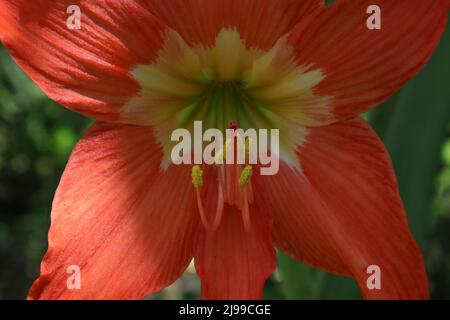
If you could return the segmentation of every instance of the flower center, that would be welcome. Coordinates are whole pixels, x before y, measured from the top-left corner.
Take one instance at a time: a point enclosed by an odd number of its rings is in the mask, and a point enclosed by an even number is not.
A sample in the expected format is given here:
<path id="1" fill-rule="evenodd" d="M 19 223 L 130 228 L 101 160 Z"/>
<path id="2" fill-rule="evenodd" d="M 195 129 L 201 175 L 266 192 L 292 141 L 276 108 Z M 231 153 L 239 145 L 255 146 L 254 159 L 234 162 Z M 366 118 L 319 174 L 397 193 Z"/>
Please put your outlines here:
<path id="1" fill-rule="evenodd" d="M 154 62 L 149 65 L 139 65 L 131 73 L 142 88 L 140 94 L 125 105 L 122 111 L 122 121 L 143 125 L 149 125 L 155 128 L 156 137 L 163 147 L 164 155 L 162 166 L 166 167 L 171 164 L 170 153 L 176 143 L 169 140 L 174 129 L 185 128 L 192 132 L 194 121 L 202 121 L 204 129 L 214 128 L 225 131 L 231 121 L 236 120 L 241 129 L 280 129 L 280 156 L 285 162 L 300 169 L 296 153 L 297 147 L 304 142 L 306 126 L 317 124 L 316 119 L 331 119 L 329 108 L 329 98 L 315 95 L 313 90 L 323 79 L 325 75 L 309 66 L 300 66 L 296 61 L 292 50 L 285 39 L 281 38 L 273 48 L 266 52 L 256 49 L 246 47 L 238 32 L 231 28 L 225 28 L 218 33 L 214 47 L 188 46 L 175 31 L 170 31 L 165 34 L 165 45 Z"/>

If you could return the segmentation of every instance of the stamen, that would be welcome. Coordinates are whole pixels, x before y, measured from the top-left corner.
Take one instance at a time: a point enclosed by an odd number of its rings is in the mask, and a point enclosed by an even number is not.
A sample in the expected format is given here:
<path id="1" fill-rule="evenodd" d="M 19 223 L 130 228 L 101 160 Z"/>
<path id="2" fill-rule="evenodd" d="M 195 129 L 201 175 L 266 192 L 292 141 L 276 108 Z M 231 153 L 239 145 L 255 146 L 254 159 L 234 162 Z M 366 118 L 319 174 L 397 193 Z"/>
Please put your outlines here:
<path id="1" fill-rule="evenodd" d="M 220 183 L 218 185 L 218 195 L 216 211 L 215 217 L 213 222 L 211 225 L 209 222 L 206 215 L 200 193 L 200 189 L 203 185 L 203 180 L 202 178 L 203 172 L 200 167 L 201 166 L 196 165 L 192 167 L 192 182 L 195 188 L 196 192 L 196 196 L 197 204 L 201 220 L 203 225 L 207 231 L 215 231 L 218 227 L 222 219 L 223 213 L 224 203 L 224 199 L 222 187 Z"/>
<path id="2" fill-rule="evenodd" d="M 253 202 L 253 194 L 252 185 L 250 181 L 253 174 L 253 169 L 251 165 L 246 165 L 242 170 L 242 165 L 224 165 L 218 166 L 218 194 L 217 205 L 215 214 L 212 224 L 207 218 L 212 216 L 206 214 L 199 189 L 203 186 L 203 172 L 199 165 L 192 166 L 192 183 L 196 190 L 196 199 L 199 212 L 202 223 L 206 230 L 211 231 L 215 231 L 221 223 L 225 201 L 228 205 L 237 206 L 241 211 L 244 227 L 247 232 L 251 232 L 251 222 L 249 205 Z M 218 153 L 216 159 L 216 164 L 224 164 L 221 161 L 226 155 L 227 148 L 229 148 L 231 143 L 237 144 L 238 140 L 245 145 L 246 153 L 246 157 L 248 158 L 249 147 L 251 143 L 249 139 L 244 140 L 237 135 L 233 135 L 233 137 L 224 143 L 223 148 Z M 229 126 L 237 128 L 237 124 L 232 124 Z"/>

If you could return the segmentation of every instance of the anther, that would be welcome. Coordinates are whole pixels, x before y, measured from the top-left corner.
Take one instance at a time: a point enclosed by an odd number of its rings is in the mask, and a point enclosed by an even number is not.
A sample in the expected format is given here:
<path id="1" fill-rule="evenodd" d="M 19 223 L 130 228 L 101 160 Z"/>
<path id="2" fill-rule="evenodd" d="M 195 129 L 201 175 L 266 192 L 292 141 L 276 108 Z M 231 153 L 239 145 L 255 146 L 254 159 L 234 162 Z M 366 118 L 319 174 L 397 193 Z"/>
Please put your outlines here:
<path id="1" fill-rule="evenodd" d="M 199 165 L 196 165 L 192 167 L 191 176 L 192 174 L 192 183 L 196 189 L 197 189 L 203 186 L 203 172 Z"/>
<path id="2" fill-rule="evenodd" d="M 253 172 L 252 166 L 251 165 L 247 165 L 242 171 L 239 178 L 239 183 L 242 187 L 243 186 L 247 185 L 252 176 Z"/>

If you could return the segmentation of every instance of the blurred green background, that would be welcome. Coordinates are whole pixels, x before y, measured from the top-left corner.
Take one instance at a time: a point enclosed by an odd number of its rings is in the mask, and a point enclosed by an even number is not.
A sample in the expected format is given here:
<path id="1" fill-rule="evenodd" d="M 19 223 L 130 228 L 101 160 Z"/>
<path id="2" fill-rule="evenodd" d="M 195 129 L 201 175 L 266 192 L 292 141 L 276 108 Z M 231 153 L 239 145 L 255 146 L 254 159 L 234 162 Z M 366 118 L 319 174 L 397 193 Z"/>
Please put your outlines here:
<path id="1" fill-rule="evenodd" d="M 15 64 L 4 49 L 0 47 L 0 299 L 23 299 L 32 282 L 38 274 L 40 261 L 46 249 L 52 198 L 62 172 L 73 146 L 91 122 L 49 100 Z M 407 210 L 411 228 L 425 255 L 430 280 L 432 297 L 436 299 L 450 299 L 450 35 L 450 27 L 428 66 L 397 94 L 381 106 L 364 116 L 375 128 L 386 144 L 393 160 L 399 182 L 401 194 Z M 359 299 L 360 295 L 353 280 L 333 276 L 297 263 L 286 256 L 279 254 L 279 267 L 265 287 L 265 298 L 273 299 Z M 199 283 L 192 266 L 182 278 L 169 288 L 151 297 L 158 299 L 199 298 Z"/>

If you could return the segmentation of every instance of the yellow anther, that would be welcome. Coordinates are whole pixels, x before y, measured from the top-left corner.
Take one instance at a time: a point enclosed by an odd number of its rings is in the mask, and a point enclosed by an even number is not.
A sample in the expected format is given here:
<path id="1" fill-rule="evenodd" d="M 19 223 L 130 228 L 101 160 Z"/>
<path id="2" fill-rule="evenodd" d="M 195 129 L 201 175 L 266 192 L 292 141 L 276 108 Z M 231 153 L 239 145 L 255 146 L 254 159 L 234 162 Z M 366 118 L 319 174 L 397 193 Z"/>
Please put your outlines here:
<path id="1" fill-rule="evenodd" d="M 239 183 L 241 186 L 245 186 L 248 183 L 252 176 L 253 172 L 252 166 L 251 165 L 247 165 L 242 171 L 239 178 Z"/>
<path id="2" fill-rule="evenodd" d="M 192 168 L 192 183 L 194 187 L 198 189 L 199 188 L 203 186 L 203 182 L 202 175 L 203 177 L 203 172 L 199 165 L 194 165 Z"/>

